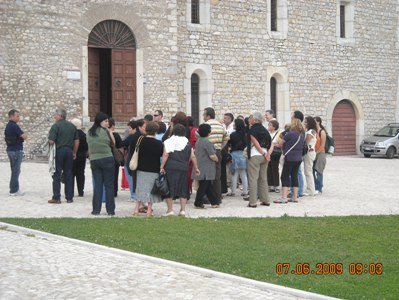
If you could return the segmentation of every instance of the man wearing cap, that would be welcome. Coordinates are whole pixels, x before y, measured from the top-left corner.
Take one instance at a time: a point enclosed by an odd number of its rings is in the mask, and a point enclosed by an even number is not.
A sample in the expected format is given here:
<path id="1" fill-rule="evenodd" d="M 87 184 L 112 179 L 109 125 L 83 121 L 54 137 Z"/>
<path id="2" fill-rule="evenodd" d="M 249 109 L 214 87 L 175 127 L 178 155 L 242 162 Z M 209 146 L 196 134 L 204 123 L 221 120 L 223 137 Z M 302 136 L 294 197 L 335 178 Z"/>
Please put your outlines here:
<path id="1" fill-rule="evenodd" d="M 24 193 L 20 191 L 19 186 L 19 177 L 21 169 L 21 165 L 23 156 L 23 142 L 27 139 L 27 135 L 21 129 L 17 123 L 19 122 L 20 118 L 19 111 L 14 109 L 13 109 L 8 112 L 9 119 L 4 132 L 5 136 L 5 140 L 7 145 L 6 151 L 10 161 L 11 173 L 10 186 L 9 196 L 23 196 Z"/>
<path id="2" fill-rule="evenodd" d="M 68 203 L 72 203 L 74 194 L 73 177 L 72 169 L 73 167 L 73 161 L 76 157 L 76 155 L 79 145 L 79 136 L 76 127 L 70 122 L 66 120 L 66 113 L 65 109 L 58 108 L 55 112 L 55 119 L 56 121 L 51 128 L 49 134 L 49 144 L 55 144 L 56 150 L 55 164 L 56 166 L 55 172 L 53 176 L 53 194 L 52 199 L 48 201 L 48 203 L 55 204 L 61 204 L 61 174 L 63 171 L 65 183 L 65 197 Z"/>

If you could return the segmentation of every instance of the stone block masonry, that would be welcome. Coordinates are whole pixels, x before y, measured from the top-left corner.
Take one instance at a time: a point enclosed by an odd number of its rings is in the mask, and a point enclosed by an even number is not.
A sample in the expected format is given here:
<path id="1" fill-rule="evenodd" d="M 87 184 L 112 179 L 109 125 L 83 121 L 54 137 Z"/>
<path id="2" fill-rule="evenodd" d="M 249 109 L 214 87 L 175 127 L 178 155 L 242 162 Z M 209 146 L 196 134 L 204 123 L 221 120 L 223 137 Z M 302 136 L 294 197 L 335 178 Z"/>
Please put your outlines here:
<path id="1" fill-rule="evenodd" d="M 278 78 L 277 112 L 280 123 L 288 121 L 290 110 L 299 109 L 310 115 L 318 115 L 328 122 L 332 117 L 331 104 L 336 94 L 356 95 L 356 102 L 351 98 L 360 123 L 358 137 L 370 134 L 386 123 L 398 121 L 398 76 L 399 64 L 398 43 L 399 21 L 397 15 L 399 4 L 397 0 L 365 1 L 354 1 L 354 17 L 353 40 L 349 43 L 337 39 L 337 1 L 298 0 L 281 2 L 279 17 L 287 15 L 285 32 L 279 36 L 272 32 L 267 24 L 269 9 L 266 1 L 227 1 L 207 0 L 201 1 L 201 15 L 207 24 L 190 24 L 187 8 L 191 0 L 146 1 L 142 0 L 90 0 L 82 1 L 23 0 L 19 1 L 2 1 L 0 7 L 0 131 L 4 130 L 8 111 L 13 108 L 20 110 L 22 117 L 20 125 L 30 135 L 25 144 L 26 158 L 31 159 L 38 153 L 52 123 L 54 108 L 61 106 L 67 109 L 69 117 L 79 117 L 88 122 L 88 75 L 87 48 L 88 36 L 95 25 L 104 20 L 117 20 L 129 26 L 135 36 L 138 56 L 137 71 L 138 114 L 150 113 L 155 109 L 162 109 L 168 118 L 179 110 L 187 111 L 191 108 L 191 88 L 188 83 L 193 72 L 200 76 L 200 108 L 211 105 L 216 109 L 218 119 L 227 111 L 237 114 L 248 114 L 254 110 L 270 109 L 270 92 L 268 88 L 271 76 Z M 0 143 L 0 160 L 6 160 L 5 143 Z"/>

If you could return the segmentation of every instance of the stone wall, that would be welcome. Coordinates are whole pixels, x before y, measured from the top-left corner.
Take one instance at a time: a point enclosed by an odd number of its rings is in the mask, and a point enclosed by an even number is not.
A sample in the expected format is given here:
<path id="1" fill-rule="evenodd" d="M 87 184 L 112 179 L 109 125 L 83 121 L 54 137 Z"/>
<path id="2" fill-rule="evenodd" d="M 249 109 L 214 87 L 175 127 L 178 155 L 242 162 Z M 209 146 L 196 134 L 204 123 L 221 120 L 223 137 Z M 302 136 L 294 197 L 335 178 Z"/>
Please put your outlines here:
<path id="1" fill-rule="evenodd" d="M 355 1 L 354 45 L 346 45 L 336 42 L 336 1 L 297 0 L 287 1 L 288 29 L 286 38 L 274 38 L 267 29 L 267 1 L 234 1 L 202 0 L 203 5 L 209 5 L 210 24 L 202 26 L 187 24 L 187 0 L 146 1 L 142 0 L 84 1 L 20 0 L 0 3 L 0 131 L 4 130 L 8 110 L 15 108 L 20 110 L 22 117 L 20 125 L 30 136 L 25 146 L 26 158 L 32 158 L 37 153 L 53 121 L 52 111 L 59 106 L 66 108 L 70 117 L 87 118 L 87 61 L 87 39 L 91 30 L 97 23 L 106 19 L 116 19 L 128 25 L 136 36 L 137 47 L 142 55 L 142 100 L 142 113 L 162 109 L 169 117 L 178 110 L 188 110 L 188 89 L 189 70 L 196 70 L 207 82 L 202 91 L 220 116 L 225 112 L 248 114 L 253 110 L 263 111 L 268 105 L 267 88 L 271 70 L 286 70 L 284 91 L 289 101 L 283 112 L 284 123 L 290 110 L 299 109 L 310 115 L 319 115 L 324 119 L 331 119 L 330 103 L 338 91 L 346 91 L 355 94 L 364 114 L 364 130 L 361 134 L 368 135 L 386 123 L 395 121 L 397 111 L 399 58 L 398 51 L 398 0 Z M 0 142 L 0 160 L 5 159 L 5 144 Z M 78 74 L 78 78 L 72 78 L 71 74 Z"/>

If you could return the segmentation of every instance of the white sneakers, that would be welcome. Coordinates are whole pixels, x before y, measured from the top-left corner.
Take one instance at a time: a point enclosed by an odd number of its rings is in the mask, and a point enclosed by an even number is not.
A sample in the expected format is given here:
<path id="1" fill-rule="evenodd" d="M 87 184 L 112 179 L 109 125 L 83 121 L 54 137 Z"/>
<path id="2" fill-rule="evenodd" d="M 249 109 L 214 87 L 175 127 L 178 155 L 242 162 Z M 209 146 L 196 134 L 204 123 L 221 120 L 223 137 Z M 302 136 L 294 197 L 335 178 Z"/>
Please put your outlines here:
<path id="1" fill-rule="evenodd" d="M 164 214 L 165 217 L 172 216 L 174 216 L 174 211 L 173 210 Z"/>
<path id="2" fill-rule="evenodd" d="M 9 193 L 9 196 L 23 196 L 25 193 L 19 190 L 17 192 L 13 193 Z"/>
<path id="3" fill-rule="evenodd" d="M 171 211 L 166 213 L 162 216 L 166 217 L 173 216 L 175 215 L 174 211 Z M 185 211 L 180 211 L 178 215 L 178 216 L 185 217 L 186 215 Z"/>

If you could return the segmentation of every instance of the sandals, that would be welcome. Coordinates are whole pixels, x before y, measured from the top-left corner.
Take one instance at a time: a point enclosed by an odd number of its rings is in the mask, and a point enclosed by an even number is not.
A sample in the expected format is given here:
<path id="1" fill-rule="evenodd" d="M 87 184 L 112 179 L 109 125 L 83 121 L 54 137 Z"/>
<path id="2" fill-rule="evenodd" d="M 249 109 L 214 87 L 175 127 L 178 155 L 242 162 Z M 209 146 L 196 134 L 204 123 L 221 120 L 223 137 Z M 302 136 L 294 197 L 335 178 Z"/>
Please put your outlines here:
<path id="1" fill-rule="evenodd" d="M 199 206 L 194 205 L 194 208 L 197 209 L 205 209 L 205 205 L 203 204 Z"/>
<path id="2" fill-rule="evenodd" d="M 272 202 L 279 204 L 287 204 L 288 202 L 286 199 L 282 198 L 281 199 L 275 200 Z"/>
<path id="3" fill-rule="evenodd" d="M 266 202 L 261 202 L 260 205 L 265 206 L 270 206 L 270 203 Z"/>
<path id="4" fill-rule="evenodd" d="M 143 206 L 145 207 L 142 207 L 139 209 L 139 213 L 147 213 L 148 207 L 147 206 Z"/>
<path id="5" fill-rule="evenodd" d="M 248 204 L 247 207 L 251 208 L 255 208 L 258 206 L 256 205 L 252 205 Z"/>

